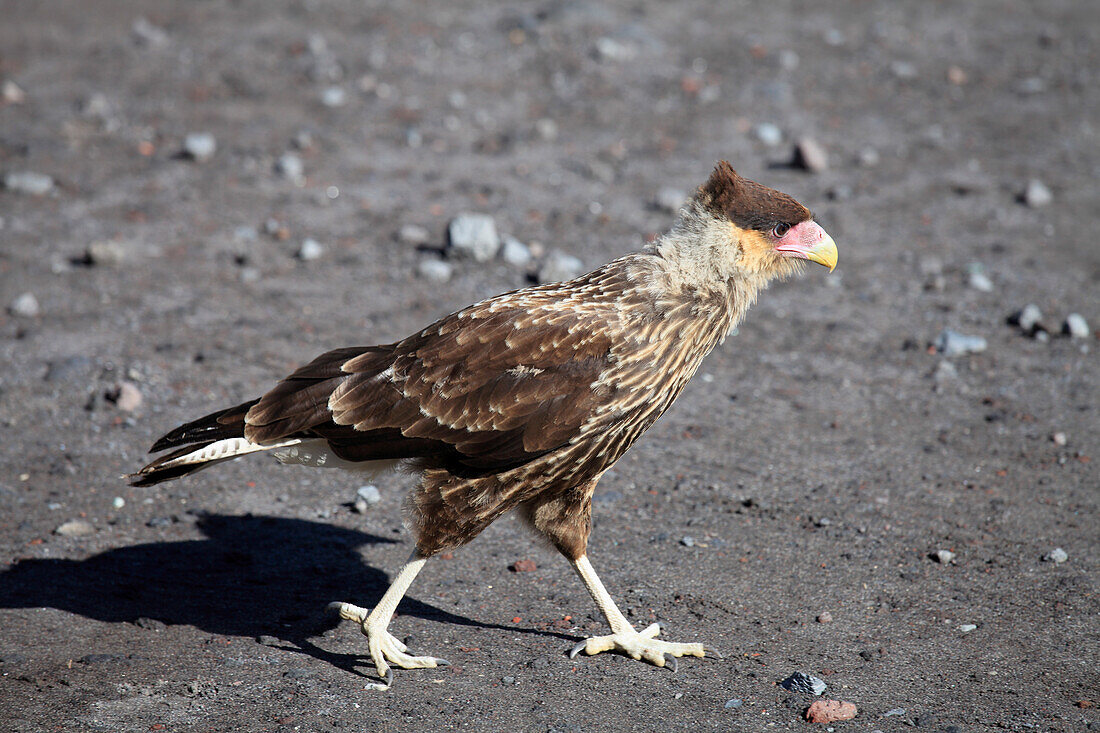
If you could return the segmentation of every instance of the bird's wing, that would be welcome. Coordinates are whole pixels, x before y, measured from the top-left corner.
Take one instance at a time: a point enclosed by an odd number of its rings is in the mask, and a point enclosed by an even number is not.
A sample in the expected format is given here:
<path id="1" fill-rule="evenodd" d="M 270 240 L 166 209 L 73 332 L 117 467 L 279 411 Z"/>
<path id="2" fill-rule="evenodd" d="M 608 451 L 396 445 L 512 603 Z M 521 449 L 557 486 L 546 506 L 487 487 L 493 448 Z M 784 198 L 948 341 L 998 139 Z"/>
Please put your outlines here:
<path id="1" fill-rule="evenodd" d="M 392 346 L 350 348 L 325 354 L 299 370 L 262 398 L 247 414 L 249 440 L 267 442 L 303 433 L 327 439 L 337 454 L 348 460 L 426 458 L 457 473 L 493 472 L 515 467 L 570 442 L 610 395 L 599 383 L 612 361 L 612 341 L 597 309 L 570 307 L 559 299 L 537 301 L 497 298 L 452 315 Z"/>

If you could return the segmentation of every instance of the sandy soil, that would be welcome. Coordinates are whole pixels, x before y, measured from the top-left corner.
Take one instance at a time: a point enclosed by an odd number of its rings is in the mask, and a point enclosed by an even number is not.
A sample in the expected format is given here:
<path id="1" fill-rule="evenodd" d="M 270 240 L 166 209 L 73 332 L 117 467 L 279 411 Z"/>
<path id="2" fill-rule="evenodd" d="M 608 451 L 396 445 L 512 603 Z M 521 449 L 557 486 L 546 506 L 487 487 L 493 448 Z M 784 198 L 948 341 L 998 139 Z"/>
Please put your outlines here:
<path id="1" fill-rule="evenodd" d="M 1058 334 L 1071 311 L 1100 326 L 1100 248 L 1097 244 L 1100 5 L 1090 2 L 838 2 L 396 3 L 308 0 L 77 3 L 9 0 L 0 15 L 0 120 L 0 175 L 30 171 L 53 177 L 49 192 L 34 195 L 17 175 L 0 194 L 0 516 L 0 729 L 16 731 L 541 730 L 799 730 L 809 698 L 775 684 L 796 669 L 817 675 L 860 712 L 843 730 L 1072 731 L 1100 728 L 1097 573 L 1098 343 Z M 457 261 L 446 284 L 418 275 L 422 262 L 439 260 L 448 220 L 478 210 L 537 252 L 565 251 L 594 267 L 667 228 L 672 214 L 652 204 L 665 187 L 688 192 L 720 158 L 809 204 L 840 245 L 841 267 L 772 289 L 671 410 L 601 484 L 591 559 L 637 625 L 661 619 L 670 639 L 715 645 L 726 659 L 683 660 L 676 674 L 615 655 L 569 660 L 564 651 L 603 623 L 568 566 L 509 519 L 421 574 L 392 627 L 415 650 L 450 658 L 449 669 L 399 672 L 391 693 L 366 692 L 365 639 L 321 614 L 330 599 L 373 604 L 410 548 L 398 512 L 406 478 L 383 477 L 380 503 L 354 513 L 355 477 L 245 460 L 152 489 L 130 489 L 118 476 L 139 466 L 152 439 L 184 420 L 256 395 L 313 354 L 340 345 L 391 341 L 472 300 L 525 285 L 538 265 Z M 828 151 L 828 168 L 811 173 L 786 166 L 798 137 L 810 136 Z M 986 339 L 986 351 L 947 358 L 931 346 L 944 328 Z M 1049 333 L 1033 339 L 1005 320 L 1028 302 L 1038 305 Z M 187 133 L 211 133 L 218 149 L 204 162 L 180 156 Z M 1033 177 L 1053 193 L 1050 203 L 1018 199 Z M 312 262 L 294 256 L 308 237 L 324 249 Z M 411 223 L 429 232 L 421 246 L 397 236 Z M 989 291 L 969 285 L 975 262 L 993 285 Z M 778 126 L 779 144 L 761 140 L 762 123 Z M 534 560 L 534 572 L 509 571 L 516 560 Z M 1058 547 L 1068 561 L 1043 562 Z"/>

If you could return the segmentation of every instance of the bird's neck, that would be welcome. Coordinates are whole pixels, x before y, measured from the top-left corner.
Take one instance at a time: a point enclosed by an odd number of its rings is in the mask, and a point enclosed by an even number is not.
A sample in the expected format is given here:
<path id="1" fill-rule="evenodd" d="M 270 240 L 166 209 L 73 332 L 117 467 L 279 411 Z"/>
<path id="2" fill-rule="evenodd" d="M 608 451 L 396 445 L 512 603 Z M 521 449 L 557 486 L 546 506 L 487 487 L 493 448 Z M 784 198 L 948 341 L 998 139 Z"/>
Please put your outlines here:
<path id="1" fill-rule="evenodd" d="M 692 318 L 701 321 L 700 326 L 714 334 L 712 347 L 723 340 L 742 320 L 748 310 L 768 283 L 765 277 L 746 273 L 737 264 L 737 253 L 725 250 L 731 247 L 728 225 L 707 214 L 693 202 L 686 207 L 676 225 L 647 249 L 654 256 L 661 301 L 672 304 L 689 303 Z"/>

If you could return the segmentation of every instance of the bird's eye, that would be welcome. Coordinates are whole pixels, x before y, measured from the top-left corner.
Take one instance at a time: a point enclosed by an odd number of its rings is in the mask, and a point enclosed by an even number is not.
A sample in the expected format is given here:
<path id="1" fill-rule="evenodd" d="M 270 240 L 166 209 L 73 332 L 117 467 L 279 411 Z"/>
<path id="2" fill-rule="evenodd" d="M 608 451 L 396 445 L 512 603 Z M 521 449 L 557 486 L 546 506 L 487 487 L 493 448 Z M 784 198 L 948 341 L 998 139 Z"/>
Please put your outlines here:
<path id="1" fill-rule="evenodd" d="M 791 228 L 789 224 L 783 223 L 776 223 L 772 230 L 772 234 L 776 239 L 780 239 L 786 235 Z"/>

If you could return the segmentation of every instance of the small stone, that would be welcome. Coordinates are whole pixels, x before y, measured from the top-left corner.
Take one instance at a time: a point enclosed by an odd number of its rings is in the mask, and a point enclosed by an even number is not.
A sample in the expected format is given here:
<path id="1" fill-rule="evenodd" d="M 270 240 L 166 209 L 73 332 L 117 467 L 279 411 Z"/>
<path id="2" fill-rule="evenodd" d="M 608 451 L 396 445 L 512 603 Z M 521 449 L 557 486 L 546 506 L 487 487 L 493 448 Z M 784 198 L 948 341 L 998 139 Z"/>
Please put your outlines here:
<path id="1" fill-rule="evenodd" d="M 12 104 L 22 104 L 26 98 L 25 92 L 13 81 L 9 79 L 4 81 L 0 95 L 5 102 Z"/>
<path id="2" fill-rule="evenodd" d="M 477 213 L 463 213 L 452 219 L 448 226 L 449 248 L 456 256 L 473 259 L 478 262 L 487 262 L 493 259 L 500 247 L 500 240 L 494 220 L 491 216 Z"/>
<path id="3" fill-rule="evenodd" d="M 810 172 L 821 172 L 827 169 L 828 165 L 827 154 L 823 146 L 811 137 L 802 137 L 796 142 L 791 166 Z"/>
<path id="4" fill-rule="evenodd" d="M 358 498 L 370 505 L 374 505 L 380 503 L 382 498 L 379 490 L 377 486 L 372 484 L 368 484 L 359 487 L 356 494 Z"/>
<path id="5" fill-rule="evenodd" d="M 509 264 L 516 266 L 525 266 L 531 261 L 532 257 L 530 249 L 522 242 L 515 237 L 507 234 L 503 239 L 501 254 L 502 259 Z"/>
<path id="6" fill-rule="evenodd" d="M 601 37 L 596 42 L 596 50 L 597 54 L 600 58 L 612 61 L 627 61 L 633 59 L 637 54 L 637 48 L 630 44 L 611 37 Z"/>
<path id="7" fill-rule="evenodd" d="M 114 497 L 112 500 L 112 507 L 115 509 L 122 509 L 125 505 L 125 499 L 122 497 Z"/>
<path id="8" fill-rule="evenodd" d="M 85 253 L 87 262 L 93 265 L 114 266 L 120 265 L 131 259 L 135 249 L 122 242 L 111 240 L 101 240 L 90 243 Z"/>
<path id="9" fill-rule="evenodd" d="M 25 292 L 14 298 L 8 308 L 9 312 L 13 315 L 22 317 L 33 318 L 39 316 L 41 312 L 40 305 L 35 295 L 30 292 Z"/>
<path id="10" fill-rule="evenodd" d="M 542 283 L 555 282 L 569 280 L 583 273 L 584 265 L 578 257 L 556 250 L 548 254 L 538 272 L 538 281 Z"/>
<path id="11" fill-rule="evenodd" d="M 806 720 L 815 723 L 829 723 L 852 719 L 857 715 L 858 709 L 853 703 L 834 700 L 819 700 L 811 704 L 805 713 Z"/>
<path id="12" fill-rule="evenodd" d="M 404 243 L 416 246 L 427 244 L 431 239 L 431 235 L 427 228 L 416 224 L 406 224 L 401 226 L 398 232 L 398 239 Z"/>
<path id="13" fill-rule="evenodd" d="M 937 338 L 934 345 L 938 351 L 948 357 L 974 353 L 980 353 L 985 351 L 987 347 L 986 339 L 982 337 L 965 335 L 949 329 L 944 329 Z"/>
<path id="14" fill-rule="evenodd" d="M 1010 322 L 1018 326 L 1023 331 L 1028 334 L 1033 334 L 1037 329 L 1041 328 L 1042 313 L 1038 306 L 1031 302 L 1009 318 Z"/>
<path id="15" fill-rule="evenodd" d="M 535 122 L 535 130 L 541 140 L 548 142 L 553 141 L 557 139 L 559 131 L 556 121 L 550 118 L 541 118 Z"/>
<path id="16" fill-rule="evenodd" d="M 1067 316 L 1062 328 L 1062 332 L 1072 338 L 1089 338 L 1092 334 L 1091 330 L 1087 322 L 1083 316 L 1077 313 L 1072 313 Z"/>
<path id="17" fill-rule="evenodd" d="M 517 560 L 508 567 L 513 572 L 533 572 L 537 570 L 537 566 L 535 562 L 529 559 Z"/>
<path id="18" fill-rule="evenodd" d="M 906 80 L 916 78 L 918 75 L 917 67 L 912 63 L 907 61 L 894 61 L 890 66 L 890 70 L 897 78 Z"/>
<path id="19" fill-rule="evenodd" d="M 90 535 L 95 532 L 94 526 L 89 522 L 85 520 L 73 520 L 62 524 L 54 530 L 55 534 L 67 537 L 82 537 Z"/>
<path id="20" fill-rule="evenodd" d="M 833 617 L 831 613 L 827 611 L 824 611 L 817 616 L 815 620 L 819 623 L 824 624 L 830 623 L 833 621 Z"/>
<path id="21" fill-rule="evenodd" d="M 134 39 L 139 45 L 151 46 L 159 46 L 165 44 L 168 40 L 168 35 L 164 29 L 152 23 L 143 16 L 139 16 L 131 25 L 131 33 Z"/>
<path id="22" fill-rule="evenodd" d="M 439 283 L 446 282 L 452 277 L 453 271 L 453 267 L 451 263 L 436 259 L 424 259 L 419 262 L 417 266 L 417 271 L 418 275 L 426 280 Z"/>
<path id="23" fill-rule="evenodd" d="M 948 82 L 954 85 L 959 86 L 965 85 L 968 81 L 968 75 L 966 71 L 960 67 L 952 64 L 948 69 L 946 74 Z"/>
<path id="24" fill-rule="evenodd" d="M 977 629 L 977 625 L 973 624 L 960 624 L 957 628 L 958 631 L 965 634 L 973 631 Z"/>
<path id="25" fill-rule="evenodd" d="M 322 257 L 324 253 L 324 248 L 317 240 L 310 238 L 306 238 L 301 244 L 296 256 L 303 261 L 313 261 Z"/>
<path id="26" fill-rule="evenodd" d="M 883 716 L 884 717 L 904 716 L 907 712 L 905 708 L 894 708 L 884 713 Z"/>
<path id="27" fill-rule="evenodd" d="M 1061 564 L 1068 561 L 1068 555 L 1064 549 L 1057 547 L 1042 557 L 1044 561 L 1056 564 Z"/>
<path id="28" fill-rule="evenodd" d="M 724 709 L 740 709 L 743 705 L 743 700 L 735 698 L 727 701 L 724 705 Z"/>
<path id="29" fill-rule="evenodd" d="M 805 694 L 820 695 L 826 690 L 827 686 L 825 682 L 819 678 L 802 672 L 794 672 L 780 683 L 783 688 L 789 691 Z"/>
<path id="30" fill-rule="evenodd" d="M 680 544 L 686 547 L 694 547 L 696 543 L 695 539 L 691 536 L 685 536 L 680 539 Z"/>
<path id="31" fill-rule="evenodd" d="M 653 202 L 655 208 L 666 213 L 673 214 L 678 213 L 682 205 L 687 201 L 688 197 L 683 190 L 670 187 L 665 187 L 658 192 Z"/>
<path id="32" fill-rule="evenodd" d="M 780 128 L 775 124 L 768 122 L 757 124 L 754 131 L 756 136 L 761 142 L 770 147 L 778 146 L 782 141 L 783 134 Z"/>
<path id="33" fill-rule="evenodd" d="M 342 107 L 346 102 L 346 92 L 342 87 L 336 86 L 327 87 L 322 93 L 321 98 L 321 103 L 325 106 L 331 108 Z"/>
<path id="34" fill-rule="evenodd" d="M 1053 200 L 1053 195 L 1050 189 L 1040 179 L 1034 178 L 1029 180 L 1024 190 L 1021 195 L 1021 200 L 1028 206 L 1032 208 L 1039 208 L 1049 205 Z"/>
<path id="35" fill-rule="evenodd" d="M 44 195 L 52 191 L 55 185 L 54 179 L 48 175 L 30 171 L 19 171 L 6 174 L 4 178 L 4 186 L 9 190 L 19 193 L 37 196 Z"/>
<path id="36" fill-rule="evenodd" d="M 941 549 L 930 553 L 929 556 L 938 563 L 946 565 L 952 563 L 956 557 L 955 553 L 945 549 Z"/>
<path id="37" fill-rule="evenodd" d="M 517 682 L 514 676 L 505 676 L 501 678 L 501 682 L 506 685 L 513 685 Z"/>
<path id="38" fill-rule="evenodd" d="M 296 154 L 287 152 L 283 154 L 276 160 L 275 167 L 276 172 L 282 177 L 296 183 L 301 183 L 304 179 L 304 166 L 301 158 Z"/>
<path id="39" fill-rule="evenodd" d="M 970 288 L 983 292 L 992 292 L 994 287 L 992 282 L 986 273 L 984 267 L 981 263 L 972 263 L 967 266 L 968 280 L 968 284 Z"/>
<path id="40" fill-rule="evenodd" d="M 183 151 L 186 156 L 199 162 L 203 162 L 212 158 L 216 151 L 217 146 L 215 137 L 212 134 L 203 132 L 196 132 L 185 135 L 183 146 Z"/>
<path id="41" fill-rule="evenodd" d="M 1066 433 L 1060 431 L 1054 433 L 1051 437 L 1052 442 L 1056 445 L 1062 447 L 1067 446 L 1068 440 Z"/>
<path id="42" fill-rule="evenodd" d="M 141 406 L 143 399 L 140 389 L 135 383 L 128 381 L 122 381 L 107 391 L 104 397 L 110 402 L 114 403 L 117 408 L 125 412 L 132 412 L 136 410 Z"/>

